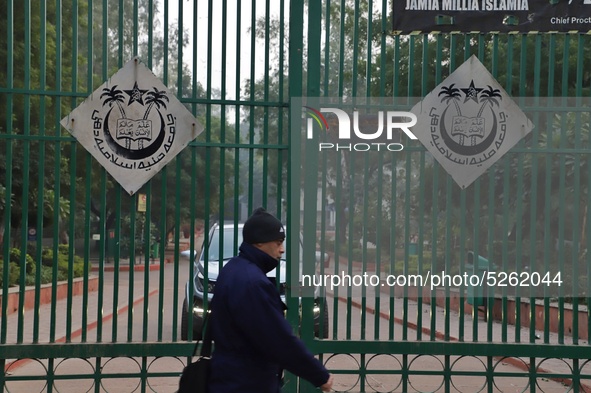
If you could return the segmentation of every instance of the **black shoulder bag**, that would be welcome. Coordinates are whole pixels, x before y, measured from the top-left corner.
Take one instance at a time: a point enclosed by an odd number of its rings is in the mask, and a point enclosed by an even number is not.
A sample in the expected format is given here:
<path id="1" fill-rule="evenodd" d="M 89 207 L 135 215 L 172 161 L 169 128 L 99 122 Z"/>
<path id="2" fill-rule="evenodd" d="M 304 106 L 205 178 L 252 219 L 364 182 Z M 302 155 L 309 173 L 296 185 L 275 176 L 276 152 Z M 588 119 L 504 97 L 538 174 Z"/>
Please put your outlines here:
<path id="1" fill-rule="evenodd" d="M 197 360 L 187 365 L 183 370 L 180 380 L 178 393 L 208 393 L 208 384 L 209 384 L 212 341 L 211 329 L 207 325 L 208 314 L 206 316 L 204 322 L 204 327 L 205 331 L 200 354 Z M 199 344 L 197 340 L 192 356 L 196 355 Z"/>

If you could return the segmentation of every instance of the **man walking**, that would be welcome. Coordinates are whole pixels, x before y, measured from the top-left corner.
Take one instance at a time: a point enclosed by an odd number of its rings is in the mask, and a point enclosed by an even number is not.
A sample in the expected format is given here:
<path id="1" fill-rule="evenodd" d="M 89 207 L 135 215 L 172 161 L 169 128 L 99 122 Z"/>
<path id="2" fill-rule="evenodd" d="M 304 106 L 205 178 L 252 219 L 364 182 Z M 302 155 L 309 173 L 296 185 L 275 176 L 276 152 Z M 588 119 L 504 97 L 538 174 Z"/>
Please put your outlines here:
<path id="1" fill-rule="evenodd" d="M 243 229 L 243 242 L 240 246 L 239 255 L 233 258 L 221 269 L 215 288 L 210 326 L 215 346 L 212 361 L 210 393 L 280 393 L 283 369 L 305 379 L 326 392 L 331 390 L 333 379 L 326 369 L 293 333 L 291 327 L 284 317 L 285 306 L 275 284 L 265 275 L 278 266 L 279 260 L 284 251 L 285 230 L 280 221 L 262 208 L 257 208 L 245 223 Z"/>

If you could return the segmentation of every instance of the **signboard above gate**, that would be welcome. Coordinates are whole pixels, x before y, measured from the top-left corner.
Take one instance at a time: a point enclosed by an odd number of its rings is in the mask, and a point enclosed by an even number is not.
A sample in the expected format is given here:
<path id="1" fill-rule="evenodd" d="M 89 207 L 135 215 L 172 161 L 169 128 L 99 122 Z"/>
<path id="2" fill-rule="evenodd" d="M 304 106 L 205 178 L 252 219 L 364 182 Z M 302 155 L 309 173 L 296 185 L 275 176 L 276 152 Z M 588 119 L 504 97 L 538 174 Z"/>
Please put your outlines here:
<path id="1" fill-rule="evenodd" d="M 134 194 L 203 131 L 203 127 L 185 107 L 148 68 L 136 58 L 130 61 L 67 116 L 60 123 L 80 142 L 130 195 Z"/>
<path id="2" fill-rule="evenodd" d="M 591 32 L 591 0 L 394 0 L 393 5 L 393 29 L 395 34 L 427 33 L 444 32 L 481 32 L 485 33 L 498 32 L 520 32 L 524 33 L 541 32 Z"/>

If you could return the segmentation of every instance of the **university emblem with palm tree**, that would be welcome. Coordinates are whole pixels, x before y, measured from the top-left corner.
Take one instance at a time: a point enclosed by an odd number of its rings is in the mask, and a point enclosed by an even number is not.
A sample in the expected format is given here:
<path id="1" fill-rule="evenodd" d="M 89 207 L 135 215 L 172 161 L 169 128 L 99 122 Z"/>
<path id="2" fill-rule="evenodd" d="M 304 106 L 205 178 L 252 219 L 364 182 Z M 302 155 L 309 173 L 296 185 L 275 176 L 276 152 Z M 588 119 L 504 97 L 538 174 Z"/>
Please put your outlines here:
<path id="1" fill-rule="evenodd" d="M 106 142 L 116 154 L 127 159 L 136 160 L 146 158 L 152 155 L 159 150 L 165 139 L 165 124 L 161 109 L 166 109 L 166 105 L 169 100 L 166 92 L 155 87 L 150 90 L 140 90 L 137 81 L 130 90 L 122 90 L 116 85 L 104 88 L 100 97 L 103 101 L 103 107 L 109 108 L 104 120 L 104 134 Z M 140 118 L 128 116 L 123 105 L 126 100 L 126 95 L 129 98 L 126 107 L 131 108 L 135 104 L 134 113 L 140 113 L 145 108 L 144 114 Z M 154 108 L 156 113 L 151 113 Z"/>
<path id="2" fill-rule="evenodd" d="M 61 120 L 61 123 L 80 143 L 113 177 L 130 195 L 134 194 L 203 131 L 203 127 L 194 116 L 138 58 L 133 58 L 92 93 L 88 98 Z"/>
<path id="3" fill-rule="evenodd" d="M 442 86 L 438 94 L 442 104 L 446 104 L 440 114 L 432 110 L 432 125 L 439 125 L 432 128 L 432 143 L 449 159 L 457 163 L 472 165 L 481 163 L 494 155 L 504 140 L 506 129 L 506 115 L 498 109 L 503 98 L 499 89 L 496 89 L 489 85 L 485 88 L 475 86 L 473 79 L 466 88 L 457 88 L 455 82 L 447 86 Z"/>

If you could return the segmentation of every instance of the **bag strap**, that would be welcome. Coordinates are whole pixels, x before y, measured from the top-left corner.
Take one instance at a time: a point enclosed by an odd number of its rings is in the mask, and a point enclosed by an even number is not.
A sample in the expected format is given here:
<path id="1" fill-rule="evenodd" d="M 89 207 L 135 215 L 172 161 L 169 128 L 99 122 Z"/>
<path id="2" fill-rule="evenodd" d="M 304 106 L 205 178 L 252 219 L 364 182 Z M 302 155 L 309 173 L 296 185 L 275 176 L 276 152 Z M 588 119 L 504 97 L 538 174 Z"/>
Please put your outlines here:
<path id="1" fill-rule="evenodd" d="M 205 332 L 201 349 L 200 356 L 205 357 L 209 357 L 211 356 L 212 344 L 212 329 L 204 324 Z M 212 312 L 211 310 L 210 313 Z M 211 320 L 211 315 L 210 318 Z"/>
<path id="2" fill-rule="evenodd" d="M 209 329 L 208 323 L 211 318 L 210 314 L 212 313 L 213 309 L 212 310 L 213 298 L 209 304 L 209 308 L 208 312 L 204 314 L 203 330 L 205 334 L 204 334 L 202 342 L 202 346 L 200 356 L 209 357 L 211 356 L 212 342 L 212 336 L 211 329 Z M 193 358 L 197 353 L 199 346 L 200 340 L 197 340 L 192 354 Z"/>

